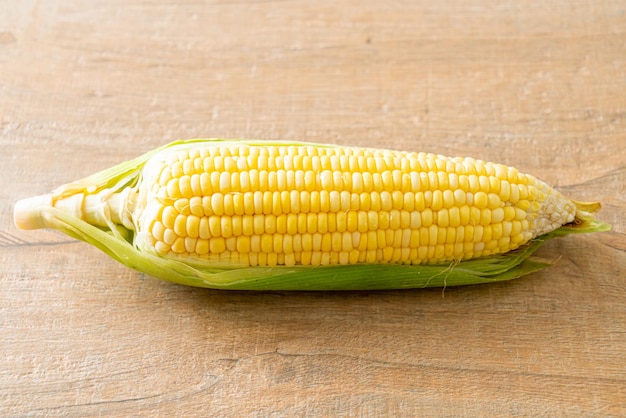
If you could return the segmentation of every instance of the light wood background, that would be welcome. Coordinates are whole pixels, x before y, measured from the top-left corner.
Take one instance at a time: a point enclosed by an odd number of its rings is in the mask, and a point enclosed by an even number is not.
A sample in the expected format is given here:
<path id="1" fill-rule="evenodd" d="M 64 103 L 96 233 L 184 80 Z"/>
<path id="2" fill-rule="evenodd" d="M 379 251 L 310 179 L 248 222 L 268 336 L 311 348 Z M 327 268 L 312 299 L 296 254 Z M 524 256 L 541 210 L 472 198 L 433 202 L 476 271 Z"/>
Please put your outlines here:
<path id="1" fill-rule="evenodd" d="M 626 409 L 626 3 L 618 0 L 468 1 L 175 1 L 147 0 L 0 1 L 0 415 L 4 417 L 43 416 L 369 416 L 625 416 Z M 12 206 L 17 199 L 40 194 L 176 139 L 211 136 L 301 140 L 424 151 L 477 157 L 513 165 L 544 180 L 577 199 L 603 201 L 602 219 L 613 224 L 613 232 L 564 238 L 545 245 L 540 255 L 559 260 L 554 267 L 526 278 L 501 284 L 430 290 L 346 293 L 224 292 L 180 287 L 141 275 L 113 261 L 95 249 L 51 231 L 18 231 L 12 224 Z"/>

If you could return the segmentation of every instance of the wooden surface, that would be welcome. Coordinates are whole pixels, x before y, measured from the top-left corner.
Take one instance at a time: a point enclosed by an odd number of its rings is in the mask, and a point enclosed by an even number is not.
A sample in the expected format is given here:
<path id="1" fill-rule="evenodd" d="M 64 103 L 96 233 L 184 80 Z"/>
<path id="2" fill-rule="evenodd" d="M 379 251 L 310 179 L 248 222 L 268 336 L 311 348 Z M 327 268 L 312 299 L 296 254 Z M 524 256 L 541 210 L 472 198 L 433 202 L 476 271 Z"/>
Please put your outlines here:
<path id="1" fill-rule="evenodd" d="M 256 1 L 169 2 L 157 0 L 69 1 L 0 0 L 0 359 L 0 416 L 626 416 L 626 4 L 619 1 L 330 1 Z M 564 238 L 547 244 L 539 255 L 560 260 L 548 270 L 509 283 L 438 290 L 338 293 L 264 293 L 224 292 L 181 287 L 145 277 L 113 261 L 94 248 L 51 231 L 19 231 L 12 225 L 12 206 L 17 199 L 40 194 L 175 139 L 209 136 L 304 140 L 464 155 L 510 164 L 545 180 L 578 200 L 602 200 L 601 219 L 614 224 L 613 232 Z"/>

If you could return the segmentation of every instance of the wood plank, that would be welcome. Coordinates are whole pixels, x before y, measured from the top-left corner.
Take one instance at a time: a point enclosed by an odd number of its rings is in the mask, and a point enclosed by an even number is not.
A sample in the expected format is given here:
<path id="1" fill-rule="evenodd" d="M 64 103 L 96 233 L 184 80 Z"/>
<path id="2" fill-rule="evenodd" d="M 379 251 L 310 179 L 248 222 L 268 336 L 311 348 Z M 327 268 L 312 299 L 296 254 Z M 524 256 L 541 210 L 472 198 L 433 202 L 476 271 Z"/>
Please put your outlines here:
<path id="1" fill-rule="evenodd" d="M 511 416 L 626 416 L 626 140 L 626 8 L 616 1 L 471 2 L 385 1 L 250 2 L 78 1 L 27 1 L 3 3 L 0 24 L 0 298 L 0 415 L 5 416 Z M 610 233 L 568 237 L 547 244 L 539 254 L 558 261 L 554 267 L 519 280 L 483 286 L 409 291 L 328 293 L 278 292 L 222 292 L 177 286 L 146 277 L 112 261 L 96 249 L 52 231 L 19 231 L 11 224 L 14 201 L 48 191 L 175 139 L 212 136 L 303 140 L 465 155 L 510 164 L 535 175 L 577 199 L 603 201 L 600 217 L 614 226 Z"/>

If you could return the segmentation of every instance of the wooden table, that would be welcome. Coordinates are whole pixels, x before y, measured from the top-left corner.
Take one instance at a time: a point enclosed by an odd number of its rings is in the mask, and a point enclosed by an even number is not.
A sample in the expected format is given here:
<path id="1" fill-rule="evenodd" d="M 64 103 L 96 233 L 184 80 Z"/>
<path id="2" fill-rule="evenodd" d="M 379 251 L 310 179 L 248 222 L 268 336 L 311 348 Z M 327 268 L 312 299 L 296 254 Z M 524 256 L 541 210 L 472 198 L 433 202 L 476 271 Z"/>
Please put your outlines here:
<path id="1" fill-rule="evenodd" d="M 197 2 L 71 0 L 65 1 L 0 1 L 0 416 L 625 416 L 626 410 L 626 6 L 620 1 L 433 1 Z M 40 194 L 175 139 L 209 136 L 304 140 L 472 156 L 513 165 L 544 180 L 578 200 L 602 200 L 601 219 L 613 224 L 613 232 L 563 238 L 546 244 L 539 255 L 559 261 L 552 268 L 515 281 L 490 285 L 428 290 L 342 293 L 228 292 L 186 288 L 143 276 L 113 261 L 94 248 L 51 231 L 18 231 L 12 224 L 12 206 L 17 199 Z"/>

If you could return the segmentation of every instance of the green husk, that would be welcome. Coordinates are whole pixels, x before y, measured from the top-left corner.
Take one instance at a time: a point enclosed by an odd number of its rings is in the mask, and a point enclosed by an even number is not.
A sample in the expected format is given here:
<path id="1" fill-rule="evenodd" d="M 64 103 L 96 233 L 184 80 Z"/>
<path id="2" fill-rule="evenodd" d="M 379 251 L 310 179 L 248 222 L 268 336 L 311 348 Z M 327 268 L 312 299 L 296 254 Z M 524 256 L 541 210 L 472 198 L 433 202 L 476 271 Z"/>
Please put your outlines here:
<path id="1" fill-rule="evenodd" d="M 580 214 L 574 222 L 535 239 L 520 248 L 505 254 L 437 265 L 364 264 L 314 267 L 306 266 L 248 267 L 224 266 L 186 259 L 167 259 L 138 249 L 133 244 L 133 232 L 119 225 L 112 225 L 108 228 L 95 226 L 53 207 L 41 207 L 41 216 L 47 226 L 95 246 L 122 264 L 154 277 L 171 282 L 190 286 L 223 289 L 264 290 L 357 290 L 441 287 L 487 283 L 514 279 L 550 266 L 551 262 L 531 257 L 546 240 L 575 233 L 598 232 L 610 229 L 608 224 L 595 220 L 591 214 L 600 207 L 592 203 L 577 203 Z M 82 192 L 95 193 L 104 189 L 118 190 L 136 185 L 140 181 L 141 169 L 151 157 L 169 147 L 200 142 L 219 141 L 202 139 L 175 142 L 71 184 L 64 186 L 53 193 L 55 199 Z M 246 144 L 299 144 L 282 142 L 245 141 Z"/>

